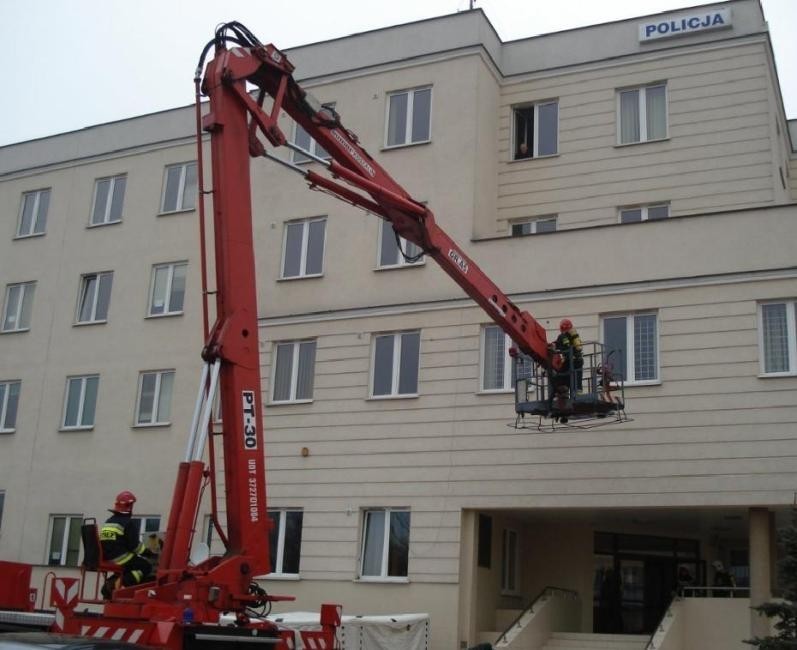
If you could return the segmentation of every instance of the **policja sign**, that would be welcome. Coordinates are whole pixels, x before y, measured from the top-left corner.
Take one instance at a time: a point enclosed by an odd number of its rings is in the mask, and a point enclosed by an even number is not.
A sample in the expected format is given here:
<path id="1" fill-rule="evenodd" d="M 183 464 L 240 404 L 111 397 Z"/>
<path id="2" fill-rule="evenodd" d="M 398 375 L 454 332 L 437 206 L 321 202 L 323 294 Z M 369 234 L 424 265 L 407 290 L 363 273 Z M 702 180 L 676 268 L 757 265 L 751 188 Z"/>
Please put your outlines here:
<path id="1" fill-rule="evenodd" d="M 689 35 L 698 32 L 732 27 L 731 8 L 722 8 L 674 18 L 667 18 L 644 23 L 639 26 L 639 40 L 643 42 L 657 39 L 670 38 Z"/>

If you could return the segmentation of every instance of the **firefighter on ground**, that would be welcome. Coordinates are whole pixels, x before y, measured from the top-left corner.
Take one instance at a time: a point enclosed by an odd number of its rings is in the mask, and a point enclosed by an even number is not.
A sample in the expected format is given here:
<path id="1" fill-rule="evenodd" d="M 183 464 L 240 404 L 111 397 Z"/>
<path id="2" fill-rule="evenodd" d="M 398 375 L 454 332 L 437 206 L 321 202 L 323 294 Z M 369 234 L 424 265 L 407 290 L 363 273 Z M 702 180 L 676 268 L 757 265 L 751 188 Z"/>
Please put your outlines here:
<path id="1" fill-rule="evenodd" d="M 146 558 L 146 545 L 139 540 L 138 526 L 132 520 L 133 504 L 137 501 L 132 492 L 122 491 L 117 495 L 114 506 L 110 511 L 113 515 L 107 519 L 100 531 L 100 542 L 104 559 L 119 566 L 119 575 L 114 575 L 103 588 L 103 595 L 109 598 L 113 589 L 119 586 L 132 586 L 154 579 L 152 563 Z"/>
<path id="2" fill-rule="evenodd" d="M 562 383 L 567 386 L 570 393 L 580 393 L 582 389 L 583 366 L 584 364 L 582 346 L 582 342 L 578 333 L 570 319 L 565 318 L 560 321 L 559 327 L 560 333 L 554 344 L 555 350 L 561 354 L 563 359 L 563 365 L 560 371 L 561 375 L 564 380 Z"/>

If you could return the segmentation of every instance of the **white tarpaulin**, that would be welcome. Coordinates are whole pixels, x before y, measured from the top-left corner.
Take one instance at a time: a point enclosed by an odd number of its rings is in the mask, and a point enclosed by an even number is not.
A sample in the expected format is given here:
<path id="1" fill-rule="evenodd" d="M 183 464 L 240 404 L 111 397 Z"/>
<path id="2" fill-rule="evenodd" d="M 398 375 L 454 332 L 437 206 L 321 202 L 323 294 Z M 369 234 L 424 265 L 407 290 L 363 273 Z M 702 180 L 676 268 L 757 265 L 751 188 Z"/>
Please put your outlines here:
<path id="1" fill-rule="evenodd" d="M 342 650 L 429 650 L 429 615 L 424 613 L 409 614 L 362 616 L 343 615 L 339 636 Z M 319 613 L 309 612 L 291 612 L 270 615 L 269 620 L 283 626 L 297 630 L 306 629 L 320 629 Z"/>

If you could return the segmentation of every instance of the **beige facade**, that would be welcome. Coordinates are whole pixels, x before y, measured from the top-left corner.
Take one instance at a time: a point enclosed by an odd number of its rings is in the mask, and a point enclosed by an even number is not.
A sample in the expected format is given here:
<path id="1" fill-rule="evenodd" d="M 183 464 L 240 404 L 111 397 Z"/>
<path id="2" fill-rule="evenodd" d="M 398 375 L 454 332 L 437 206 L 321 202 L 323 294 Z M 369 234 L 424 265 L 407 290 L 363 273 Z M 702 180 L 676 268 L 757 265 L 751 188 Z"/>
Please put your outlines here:
<path id="1" fill-rule="evenodd" d="M 298 48 L 287 53 L 302 84 L 335 108 L 369 151 L 417 199 L 428 203 L 442 226 L 516 303 L 533 314 L 555 338 L 560 318 L 571 317 L 585 340 L 605 340 L 608 320 L 628 317 L 630 347 L 653 364 L 625 387 L 630 422 L 596 428 L 516 429 L 512 390 L 484 390 L 486 316 L 434 264 L 380 265 L 380 220 L 305 187 L 280 166 L 252 162 L 269 505 L 302 512 L 299 571 L 264 580 L 270 592 L 297 595 L 294 609 L 315 610 L 320 602 L 341 602 L 348 613 L 430 612 L 433 650 L 491 641 L 547 586 L 578 594 L 577 632 L 652 633 L 668 605 L 679 564 L 690 564 L 710 586 L 714 559 L 736 570 L 746 605 L 770 597 L 774 558 L 763 552 L 795 494 L 797 399 L 795 300 L 797 293 L 797 167 L 761 7 L 754 0 L 736 0 L 707 7 L 729 12 L 732 26 L 642 43 L 638 27 L 691 14 L 681 11 L 503 43 L 479 9 Z M 165 519 L 193 408 L 202 346 L 201 289 L 197 211 L 162 212 L 168 167 L 196 160 L 192 108 L 183 108 L 1 148 L 0 153 L 0 285 L 35 282 L 29 328 L 0 333 L 0 386 L 19 382 L 16 421 L 0 435 L 0 558 L 46 566 L 54 557 L 52 516 L 102 516 L 116 491 L 129 488 L 138 495 L 137 513 Z M 369 510 L 410 511 L 407 574 L 379 580 L 364 578 L 361 563 Z M 378 336 L 419 331 L 418 390 L 374 398 L 375 348 Z M 430 138 L 414 146 L 387 146 L 390 93 L 431 87 Z M 310 276 L 283 280 L 286 224 L 325 217 L 323 268 Z M 311 398 L 275 399 L 277 343 L 315 341 Z M 556 105 L 555 153 L 516 160 L 517 110 L 547 103 Z M 664 133 L 647 141 L 622 143 L 622 93 L 664 98 Z M 705 598 L 685 605 L 666 647 L 687 650 L 710 643 L 696 624 L 707 611 L 726 616 L 740 604 Z M 173 370 L 169 418 L 139 425 L 140 375 Z M 187 262 L 184 306 L 151 316 L 155 267 Z M 64 427 L 69 378 L 99 376 L 96 411 L 90 427 Z M 107 319 L 79 324 L 80 289 L 86 275 L 114 272 Z M 121 175 L 126 179 L 123 209 L 117 223 L 93 226 L 96 180 Z M 24 194 L 50 188 L 45 232 L 19 237 Z M 613 625 L 595 589 L 606 566 L 629 582 Z M 512 237 L 512 224 L 554 215 L 556 232 Z M 782 330 L 765 317 L 766 305 L 783 305 Z M 650 206 L 667 206 L 667 219 L 645 220 Z M 621 223 L 620 210 L 640 210 L 641 222 Z M 710 640 L 718 648 L 736 647 L 735 639 Z"/>

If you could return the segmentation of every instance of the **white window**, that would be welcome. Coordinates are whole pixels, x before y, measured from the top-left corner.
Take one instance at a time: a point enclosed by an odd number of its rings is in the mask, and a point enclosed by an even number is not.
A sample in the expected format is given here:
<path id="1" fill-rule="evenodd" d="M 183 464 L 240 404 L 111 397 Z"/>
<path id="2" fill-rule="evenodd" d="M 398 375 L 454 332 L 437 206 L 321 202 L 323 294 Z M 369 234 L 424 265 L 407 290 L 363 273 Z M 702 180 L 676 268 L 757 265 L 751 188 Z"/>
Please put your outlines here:
<path id="1" fill-rule="evenodd" d="M 270 567 L 273 574 L 294 575 L 299 575 L 303 518 L 302 510 L 278 509 L 280 510 L 269 510 L 268 515 L 272 525 L 269 534 Z"/>
<path id="2" fill-rule="evenodd" d="M 126 175 L 97 179 L 95 188 L 91 218 L 91 225 L 94 226 L 120 222 L 122 218 L 122 213 L 126 183 Z"/>
<path id="3" fill-rule="evenodd" d="M 514 530 L 508 529 L 504 529 L 503 533 L 502 548 L 502 562 L 501 589 L 502 593 L 513 594 L 519 592 L 518 575 L 518 558 L 519 554 L 518 543 L 518 533 Z"/>
<path id="4" fill-rule="evenodd" d="M 640 313 L 636 314 L 604 316 L 602 320 L 603 337 L 606 353 L 611 355 L 606 359 L 613 372 L 620 375 L 628 383 L 657 382 L 659 378 L 658 371 L 658 350 L 657 315 L 653 313 Z"/>
<path id="5" fill-rule="evenodd" d="M 98 375 L 67 377 L 66 393 L 62 429 L 91 429 L 94 425 L 99 379 Z"/>
<path id="6" fill-rule="evenodd" d="M 422 250 L 416 245 L 397 235 L 392 225 L 380 219 L 380 238 L 378 267 L 385 268 L 419 265 L 424 263 Z"/>
<path id="7" fill-rule="evenodd" d="M 81 528 L 83 521 L 83 515 L 51 515 L 49 522 L 49 540 L 46 563 L 50 566 L 78 566 L 81 542 Z"/>
<path id="8" fill-rule="evenodd" d="M 187 263 L 185 262 L 154 265 L 153 270 L 149 306 L 149 316 L 173 315 L 182 314 L 185 294 Z"/>
<path id="9" fill-rule="evenodd" d="M 137 515 L 132 517 L 131 516 L 131 521 L 136 529 L 139 536 L 140 541 L 146 543 L 151 534 L 158 534 L 160 531 L 160 526 L 161 518 L 157 515 Z"/>
<path id="10" fill-rule="evenodd" d="M 91 323 L 106 322 L 107 318 L 113 279 L 113 272 L 87 274 L 82 276 L 76 317 L 77 323 Z"/>
<path id="11" fill-rule="evenodd" d="M 144 426 L 149 425 L 162 425 L 170 423 L 170 413 L 175 371 L 170 370 L 140 372 L 136 413 L 136 425 Z"/>
<path id="12" fill-rule="evenodd" d="M 161 213 L 176 212 L 195 209 L 198 191 L 197 182 L 197 166 L 196 162 L 185 163 L 167 166 L 165 170 L 164 181 L 164 188 L 161 207 Z"/>
<path id="13" fill-rule="evenodd" d="M 770 302 L 759 305 L 759 348 L 761 373 L 777 375 L 782 374 L 797 374 L 797 337 L 795 312 L 797 308 L 794 300 L 787 301 Z"/>
<path id="14" fill-rule="evenodd" d="M 295 123 L 293 143 L 299 147 L 319 158 L 327 160 L 331 158 L 330 154 L 319 144 L 310 135 L 301 125 Z M 301 163 L 310 161 L 310 158 L 294 150 L 292 154 L 294 163 Z M 323 107 L 331 110 L 326 112 L 330 117 L 334 112 L 335 103 L 324 103 Z"/>
<path id="15" fill-rule="evenodd" d="M 513 237 L 530 235 L 551 232 L 555 232 L 557 228 L 557 216 L 549 216 L 533 219 L 527 219 L 516 221 L 511 224 L 511 233 Z"/>
<path id="16" fill-rule="evenodd" d="M 511 360 L 509 356 L 509 349 L 511 345 L 511 340 L 500 327 L 493 325 L 487 325 L 481 329 L 481 365 L 482 369 L 481 376 L 481 391 L 505 391 L 511 389 Z"/>
<path id="17" fill-rule="evenodd" d="M 297 341 L 293 342 L 284 342 L 275 344 L 275 355 L 273 373 L 274 378 L 273 382 L 272 401 L 276 403 L 283 402 L 310 401 L 313 396 L 316 345 L 316 341 Z"/>
<path id="18" fill-rule="evenodd" d="M 636 143 L 663 139 L 667 138 L 667 101 L 666 84 L 662 83 L 642 87 L 620 90 L 617 94 L 618 118 L 618 140 L 620 144 Z"/>
<path id="19" fill-rule="evenodd" d="M 300 221 L 285 223 L 282 272 L 282 279 L 320 276 L 323 272 L 323 265 L 325 242 L 326 217 L 320 217 Z"/>
<path id="20" fill-rule="evenodd" d="M 431 115 L 431 86 L 404 91 L 388 93 L 386 146 L 391 147 L 430 141 Z"/>
<path id="21" fill-rule="evenodd" d="M 558 101 L 548 101 L 535 104 L 513 107 L 513 159 L 516 160 L 554 155 L 558 154 Z"/>
<path id="22" fill-rule="evenodd" d="M 669 204 L 653 204 L 649 205 L 620 208 L 619 212 L 620 216 L 620 223 L 630 223 L 648 220 L 655 220 L 666 219 L 669 215 Z"/>
<path id="23" fill-rule="evenodd" d="M 27 282 L 7 285 L 4 305 L 1 332 L 7 332 L 24 331 L 30 329 L 32 306 L 36 284 L 36 282 Z"/>
<path id="24" fill-rule="evenodd" d="M 0 433 L 10 433 L 15 431 L 16 421 L 21 384 L 21 381 L 2 381 L 0 384 Z"/>
<path id="25" fill-rule="evenodd" d="M 50 188 L 23 193 L 17 232 L 17 237 L 26 237 L 44 234 L 46 229 L 47 216 L 50 198 Z"/>
<path id="26" fill-rule="evenodd" d="M 372 364 L 372 372 L 371 393 L 373 397 L 405 396 L 417 395 L 418 391 L 419 357 L 420 351 L 420 331 L 415 331 L 390 334 L 378 335 L 374 337 Z"/>
<path id="27" fill-rule="evenodd" d="M 410 510 L 385 508 L 383 509 L 369 509 L 364 512 L 364 519 L 360 568 L 360 578 L 367 579 L 389 580 L 393 578 L 404 579 L 408 576 L 408 566 L 410 531 Z"/>

